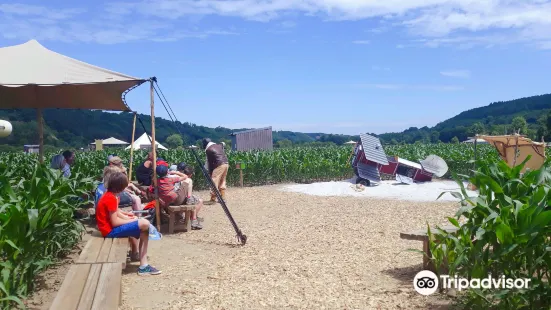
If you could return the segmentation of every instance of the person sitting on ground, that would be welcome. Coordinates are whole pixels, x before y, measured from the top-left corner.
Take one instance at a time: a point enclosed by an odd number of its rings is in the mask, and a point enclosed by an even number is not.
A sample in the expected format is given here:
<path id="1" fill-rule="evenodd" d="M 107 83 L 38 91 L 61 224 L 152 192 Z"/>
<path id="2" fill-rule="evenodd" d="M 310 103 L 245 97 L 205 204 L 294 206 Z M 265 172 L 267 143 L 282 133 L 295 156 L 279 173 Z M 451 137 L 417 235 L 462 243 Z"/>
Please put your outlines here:
<path id="1" fill-rule="evenodd" d="M 138 270 L 138 275 L 156 275 L 161 273 L 161 271 L 150 265 L 147 260 L 147 253 L 149 236 L 150 222 L 145 219 L 139 219 L 134 216 L 122 213 L 118 207 L 118 199 L 117 194 L 121 193 L 128 185 L 128 179 L 126 175 L 119 171 L 110 175 L 107 181 L 107 192 L 103 195 L 98 203 L 96 214 L 96 219 L 98 228 L 104 238 L 130 238 L 131 242 L 136 243 L 139 238 L 138 252 L 140 263 Z"/>
<path id="2" fill-rule="evenodd" d="M 62 153 L 62 154 L 65 159 L 65 164 L 62 170 L 65 177 L 70 177 L 71 173 L 71 169 L 70 168 L 74 163 L 75 158 L 75 154 L 73 151 L 67 150 Z"/>
<path id="3" fill-rule="evenodd" d="M 152 185 L 153 169 L 153 151 L 149 152 L 147 157 L 145 161 L 137 168 L 136 173 L 136 177 L 139 184 L 144 186 L 148 186 Z"/>
<path id="4" fill-rule="evenodd" d="M 184 205 L 196 205 L 195 209 L 192 213 L 192 226 L 195 220 L 197 222 L 201 222 L 204 220 L 198 216 L 199 212 L 203 205 L 203 200 L 198 197 L 199 196 L 194 195 L 192 191 L 193 187 L 193 183 L 192 179 L 194 172 L 194 170 L 192 166 L 185 165 L 185 162 L 180 164 L 184 164 L 183 167 L 179 166 L 183 169 L 179 171 L 188 176 L 186 180 L 182 181 L 182 185 L 185 196 Z"/>
<path id="5" fill-rule="evenodd" d="M 56 170 L 62 171 L 64 177 L 68 177 L 63 170 L 66 164 L 66 162 L 64 156 L 60 154 L 56 154 L 58 155 L 53 156 L 51 160 L 50 167 L 51 169 Z"/>

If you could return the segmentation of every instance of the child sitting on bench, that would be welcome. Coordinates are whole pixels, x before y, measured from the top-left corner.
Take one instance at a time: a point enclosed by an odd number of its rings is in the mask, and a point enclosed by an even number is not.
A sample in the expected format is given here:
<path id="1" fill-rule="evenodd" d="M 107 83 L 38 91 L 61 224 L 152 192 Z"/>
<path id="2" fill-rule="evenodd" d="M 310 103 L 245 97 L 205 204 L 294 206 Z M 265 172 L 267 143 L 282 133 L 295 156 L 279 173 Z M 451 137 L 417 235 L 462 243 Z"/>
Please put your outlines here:
<path id="1" fill-rule="evenodd" d="M 168 166 L 160 165 L 156 167 L 158 179 L 158 192 L 159 196 L 164 202 L 167 207 L 171 205 L 176 206 L 183 205 L 187 196 L 186 194 L 187 184 L 183 182 L 188 179 L 188 176 L 178 171 L 172 171 L 169 173 L 178 177 L 168 177 Z M 200 225 L 195 217 L 195 212 L 193 212 L 192 216 L 195 220 L 192 219 L 191 226 L 192 229 L 202 229 L 202 226 Z M 174 189 L 175 185 L 180 183 L 179 189 L 175 193 Z"/>
<path id="2" fill-rule="evenodd" d="M 192 226 L 194 222 L 199 222 L 203 220 L 197 216 L 201 209 L 203 205 L 203 200 L 193 194 L 192 190 L 193 188 L 193 184 L 192 177 L 194 173 L 194 170 L 192 166 L 187 165 L 178 165 L 178 169 L 184 174 L 189 177 L 186 180 L 182 181 L 183 190 L 185 194 L 184 205 L 196 205 L 195 209 L 192 213 Z"/>
<path id="3" fill-rule="evenodd" d="M 107 192 L 100 198 L 96 211 L 96 219 L 98 228 L 104 238 L 129 238 L 133 238 L 135 243 L 139 238 L 139 252 L 140 266 L 138 269 L 138 275 L 156 275 L 161 273 L 161 271 L 148 264 L 147 257 L 147 250 L 148 246 L 150 222 L 145 219 L 140 219 L 130 214 L 121 212 L 118 207 L 119 199 L 117 195 L 126 189 L 128 185 L 128 178 L 123 172 L 113 172 L 108 179 Z"/>

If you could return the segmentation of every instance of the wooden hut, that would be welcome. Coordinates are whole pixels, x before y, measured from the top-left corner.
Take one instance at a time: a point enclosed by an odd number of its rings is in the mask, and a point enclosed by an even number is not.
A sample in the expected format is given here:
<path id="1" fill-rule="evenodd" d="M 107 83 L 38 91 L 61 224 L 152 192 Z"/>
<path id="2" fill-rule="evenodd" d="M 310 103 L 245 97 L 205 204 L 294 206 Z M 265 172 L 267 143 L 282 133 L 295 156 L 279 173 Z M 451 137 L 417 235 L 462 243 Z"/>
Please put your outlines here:
<path id="1" fill-rule="evenodd" d="M 262 150 L 272 150 L 273 146 L 272 127 L 254 129 L 243 131 L 237 132 L 230 134 L 232 143 L 232 150 L 237 151 Z"/>

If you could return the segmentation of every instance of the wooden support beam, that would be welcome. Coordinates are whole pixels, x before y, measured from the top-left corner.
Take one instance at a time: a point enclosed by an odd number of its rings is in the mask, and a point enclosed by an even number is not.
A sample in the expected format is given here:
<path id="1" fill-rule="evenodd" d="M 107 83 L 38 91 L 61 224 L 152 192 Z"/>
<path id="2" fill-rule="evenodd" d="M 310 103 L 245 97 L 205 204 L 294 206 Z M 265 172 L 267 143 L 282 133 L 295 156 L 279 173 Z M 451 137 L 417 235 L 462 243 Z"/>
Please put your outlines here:
<path id="1" fill-rule="evenodd" d="M 133 158 L 134 142 L 135 136 L 136 120 L 137 114 L 138 113 L 134 112 L 133 124 L 132 133 L 131 143 L 130 156 L 130 160 L 128 176 L 129 182 L 133 181 L 132 180 L 133 162 Z"/>

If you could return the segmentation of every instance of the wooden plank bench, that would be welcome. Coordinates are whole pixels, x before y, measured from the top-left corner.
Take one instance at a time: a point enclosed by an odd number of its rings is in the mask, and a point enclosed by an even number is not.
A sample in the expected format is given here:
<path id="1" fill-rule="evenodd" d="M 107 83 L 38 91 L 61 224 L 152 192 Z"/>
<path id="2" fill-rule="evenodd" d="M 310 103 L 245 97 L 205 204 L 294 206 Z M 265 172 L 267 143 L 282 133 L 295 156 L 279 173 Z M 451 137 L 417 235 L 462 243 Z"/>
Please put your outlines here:
<path id="1" fill-rule="evenodd" d="M 191 217 L 192 213 L 195 209 L 195 205 L 182 205 L 178 206 L 168 206 L 169 222 L 168 229 L 168 233 L 174 233 L 175 230 L 183 229 L 188 232 L 191 231 Z M 182 224 L 176 223 L 176 215 L 184 213 L 184 223 Z"/>
<path id="2" fill-rule="evenodd" d="M 73 264 L 70 268 L 49 310 L 94 310 L 117 309 L 121 303 L 122 289 L 122 268 L 121 263 L 98 263 L 94 264 Z"/>
<path id="3" fill-rule="evenodd" d="M 105 238 L 97 231 L 93 232 L 91 237 L 86 244 L 75 264 L 90 264 L 113 263 L 121 263 L 121 269 L 126 269 L 127 251 L 129 247 L 128 238 Z"/>
<path id="4" fill-rule="evenodd" d="M 423 241 L 423 251 L 427 254 L 423 256 L 423 268 L 426 270 L 430 270 L 434 272 L 436 269 L 433 263 L 430 262 L 431 253 L 429 245 L 429 241 L 428 237 L 427 230 L 419 230 L 414 232 L 404 233 L 400 233 L 400 239 Z M 454 226 L 446 226 L 440 228 L 449 233 L 457 232 L 458 228 Z M 434 231 L 434 228 L 431 228 L 431 232 Z"/>

